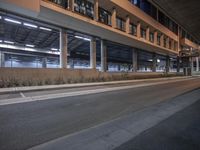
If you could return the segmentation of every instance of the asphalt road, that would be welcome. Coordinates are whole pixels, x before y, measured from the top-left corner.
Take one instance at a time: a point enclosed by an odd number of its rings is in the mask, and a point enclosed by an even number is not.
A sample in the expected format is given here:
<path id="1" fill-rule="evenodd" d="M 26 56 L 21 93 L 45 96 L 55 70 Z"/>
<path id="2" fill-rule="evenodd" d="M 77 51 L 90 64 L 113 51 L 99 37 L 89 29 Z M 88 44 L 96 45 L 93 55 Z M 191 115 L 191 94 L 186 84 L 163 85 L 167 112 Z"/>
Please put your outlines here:
<path id="1" fill-rule="evenodd" d="M 199 101 L 179 112 L 150 129 L 144 132 L 138 136 L 125 143 L 119 147 L 114 150 L 200 150 L 200 98 Z"/>
<path id="2" fill-rule="evenodd" d="M 194 79 L 192 80 L 184 81 L 153 86 L 143 87 L 103 93 L 80 96 L 62 98 L 43 101 L 38 101 L 26 103 L 0 106 L 0 150 L 20 150 L 29 148 L 46 142 L 58 138 L 99 124 L 116 118 L 144 108 L 164 101 L 170 100 L 171 98 L 200 87 L 200 79 Z"/>

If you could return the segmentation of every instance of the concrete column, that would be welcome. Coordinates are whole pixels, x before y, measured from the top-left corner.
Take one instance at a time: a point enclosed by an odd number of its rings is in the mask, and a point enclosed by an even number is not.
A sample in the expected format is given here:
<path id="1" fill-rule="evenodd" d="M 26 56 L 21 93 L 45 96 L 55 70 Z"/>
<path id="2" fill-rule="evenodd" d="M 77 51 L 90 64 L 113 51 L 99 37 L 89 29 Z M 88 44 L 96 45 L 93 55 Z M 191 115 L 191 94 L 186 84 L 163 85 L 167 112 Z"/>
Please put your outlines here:
<path id="1" fill-rule="evenodd" d="M 101 40 L 101 70 L 102 72 L 106 72 L 107 70 L 107 48 L 106 44 L 104 40 Z"/>
<path id="2" fill-rule="evenodd" d="M 140 38 L 141 38 L 141 23 L 139 21 L 137 24 L 137 37 Z"/>
<path id="3" fill-rule="evenodd" d="M 5 67 L 5 55 L 1 50 L 0 53 L 0 67 Z"/>
<path id="4" fill-rule="evenodd" d="M 192 56 L 190 59 L 190 63 L 192 74 L 194 71 L 194 61 Z"/>
<path id="5" fill-rule="evenodd" d="M 180 58 L 181 57 L 177 56 L 177 70 L 178 74 L 180 71 Z"/>
<path id="6" fill-rule="evenodd" d="M 67 45 L 68 41 L 67 38 L 67 34 L 65 30 L 63 29 L 61 29 L 60 32 L 60 68 L 67 68 L 67 53 L 68 49 Z"/>
<path id="7" fill-rule="evenodd" d="M 96 42 L 95 38 L 92 38 L 90 42 L 90 68 L 95 69 L 96 69 Z"/>
<path id="8" fill-rule="evenodd" d="M 128 15 L 126 18 L 126 33 L 129 34 L 130 32 L 130 17 Z"/>
<path id="9" fill-rule="evenodd" d="M 99 19 L 99 0 L 94 0 L 94 20 L 98 21 Z"/>
<path id="10" fill-rule="evenodd" d="M 162 34 L 160 38 L 160 46 L 163 47 L 164 47 L 164 35 Z"/>
<path id="11" fill-rule="evenodd" d="M 168 55 L 166 58 L 166 72 L 168 73 L 170 70 L 170 57 Z"/>
<path id="12" fill-rule="evenodd" d="M 74 11 L 74 0 L 69 0 L 69 2 L 68 9 L 72 11 Z"/>
<path id="13" fill-rule="evenodd" d="M 146 29 L 146 40 L 149 41 L 150 37 L 150 28 L 148 26 Z"/>
<path id="14" fill-rule="evenodd" d="M 112 27 L 115 28 L 116 28 L 116 17 L 117 13 L 115 8 L 113 8 L 111 19 Z"/>
<path id="15" fill-rule="evenodd" d="M 45 57 L 43 58 L 42 59 L 42 68 L 47 68 L 47 58 Z"/>
<path id="16" fill-rule="evenodd" d="M 156 72 L 157 60 L 157 56 L 155 52 L 153 55 L 153 59 L 152 72 Z"/>
<path id="17" fill-rule="evenodd" d="M 196 71 L 199 72 L 199 57 L 196 57 Z"/>
<path id="18" fill-rule="evenodd" d="M 138 60 L 138 55 L 137 50 L 133 49 L 132 52 L 132 61 L 133 65 L 132 63 L 133 67 L 133 72 L 137 72 L 138 67 L 137 66 L 137 60 L 138 62 L 137 58 Z"/>
<path id="19" fill-rule="evenodd" d="M 156 30 L 154 33 L 154 44 L 157 45 L 157 41 L 158 33 Z"/>

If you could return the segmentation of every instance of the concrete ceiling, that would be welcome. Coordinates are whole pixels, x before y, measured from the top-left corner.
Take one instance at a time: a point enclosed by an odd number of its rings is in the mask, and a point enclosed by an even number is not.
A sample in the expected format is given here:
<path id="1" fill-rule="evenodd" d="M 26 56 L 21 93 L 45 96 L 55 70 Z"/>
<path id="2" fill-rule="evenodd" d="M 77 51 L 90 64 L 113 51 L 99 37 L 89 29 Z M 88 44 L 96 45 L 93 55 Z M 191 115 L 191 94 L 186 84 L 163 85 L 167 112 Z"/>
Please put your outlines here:
<path id="1" fill-rule="evenodd" d="M 200 0 L 151 0 L 155 3 L 171 16 L 173 18 L 177 21 L 177 23 L 181 25 L 198 40 L 199 43 L 200 41 Z"/>

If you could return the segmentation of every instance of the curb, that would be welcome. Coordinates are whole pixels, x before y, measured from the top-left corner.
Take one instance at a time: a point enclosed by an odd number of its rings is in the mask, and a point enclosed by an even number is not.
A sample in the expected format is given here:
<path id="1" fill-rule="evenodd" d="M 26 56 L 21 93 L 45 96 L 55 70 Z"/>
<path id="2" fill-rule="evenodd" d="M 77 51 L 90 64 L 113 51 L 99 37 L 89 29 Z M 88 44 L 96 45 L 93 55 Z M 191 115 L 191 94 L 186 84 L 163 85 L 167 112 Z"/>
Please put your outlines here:
<path id="1" fill-rule="evenodd" d="M 86 83 L 67 84 L 59 85 L 54 85 L 38 86 L 20 87 L 4 88 L 0 88 L 0 94 L 6 94 L 22 92 L 36 91 L 53 90 L 65 89 L 72 88 L 88 87 L 95 86 L 113 85 L 119 84 L 134 83 L 148 81 L 160 81 L 167 80 L 180 79 L 184 79 L 193 78 L 190 76 L 188 77 L 174 77 L 160 78 L 146 79 L 132 80 L 114 81 L 104 82 Z"/>

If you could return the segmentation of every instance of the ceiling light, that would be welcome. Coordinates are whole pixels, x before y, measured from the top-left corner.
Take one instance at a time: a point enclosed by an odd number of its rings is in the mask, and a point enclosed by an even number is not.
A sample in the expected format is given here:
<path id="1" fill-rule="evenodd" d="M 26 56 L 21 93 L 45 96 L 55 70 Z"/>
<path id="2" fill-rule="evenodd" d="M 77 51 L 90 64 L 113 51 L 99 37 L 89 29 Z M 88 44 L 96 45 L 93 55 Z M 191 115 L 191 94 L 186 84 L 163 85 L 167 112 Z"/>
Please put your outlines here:
<path id="1" fill-rule="evenodd" d="M 55 48 L 51 48 L 52 51 L 57 51 L 59 50 Z"/>
<path id="2" fill-rule="evenodd" d="M 36 47 L 34 45 L 26 44 L 27 47 L 33 47 L 31 48 Z"/>
<path id="3" fill-rule="evenodd" d="M 160 63 L 162 61 L 159 59 L 157 59 L 157 62 Z"/>
<path id="4" fill-rule="evenodd" d="M 75 38 L 82 39 L 86 41 L 91 41 L 91 39 L 82 37 L 80 36 L 75 36 Z"/>
<path id="5" fill-rule="evenodd" d="M 38 26 L 32 24 L 26 23 L 25 23 L 22 25 L 34 28 L 37 28 Z"/>
<path id="6" fill-rule="evenodd" d="M 2 40 L 0 40 L 0 41 L 2 44 Z"/>
<path id="7" fill-rule="evenodd" d="M 42 27 L 38 27 L 42 30 L 48 31 L 52 31 L 53 30 L 48 28 Z"/>
<path id="8" fill-rule="evenodd" d="M 3 19 L 8 22 L 9 22 L 17 24 L 21 24 L 21 22 L 19 21 L 7 18 Z"/>
<path id="9" fill-rule="evenodd" d="M 10 44 L 14 44 L 14 42 L 10 41 L 4 41 L 4 43 Z"/>
<path id="10" fill-rule="evenodd" d="M 2 19 L 2 16 L 0 16 L 0 19 Z"/>

